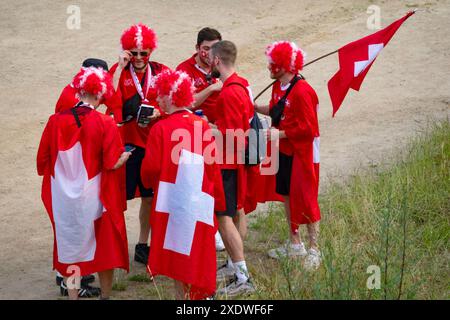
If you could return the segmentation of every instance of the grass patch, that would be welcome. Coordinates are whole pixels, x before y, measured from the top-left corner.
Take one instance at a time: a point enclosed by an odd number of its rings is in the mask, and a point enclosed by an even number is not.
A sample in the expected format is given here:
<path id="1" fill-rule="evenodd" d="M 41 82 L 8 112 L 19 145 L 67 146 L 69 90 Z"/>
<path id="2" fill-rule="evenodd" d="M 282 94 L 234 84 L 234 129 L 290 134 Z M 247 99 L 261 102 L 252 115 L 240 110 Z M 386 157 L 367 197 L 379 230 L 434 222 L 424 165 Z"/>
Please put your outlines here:
<path id="1" fill-rule="evenodd" d="M 136 274 L 128 277 L 128 280 L 134 282 L 144 283 L 148 283 L 152 281 L 147 273 L 142 273 L 140 274 Z"/>
<path id="2" fill-rule="evenodd" d="M 449 161 L 450 157 L 450 124 L 448 120 L 428 128 L 425 133 L 413 139 L 406 149 L 395 158 L 392 165 L 375 167 L 363 172 L 358 172 L 344 183 L 333 183 L 319 199 L 322 215 L 320 242 L 323 258 L 322 268 L 310 274 L 303 269 L 300 259 L 290 259 L 274 262 L 267 258 L 252 261 L 253 266 L 251 270 L 259 289 L 256 298 L 267 299 L 449 299 L 449 282 L 450 188 Z M 282 207 L 274 206 L 265 214 L 261 214 L 250 223 L 251 237 L 246 243 L 252 250 L 265 251 L 281 243 L 289 236 Z M 367 283 L 378 284 L 371 281 L 374 270 L 380 271 L 379 289 L 368 290 Z"/>

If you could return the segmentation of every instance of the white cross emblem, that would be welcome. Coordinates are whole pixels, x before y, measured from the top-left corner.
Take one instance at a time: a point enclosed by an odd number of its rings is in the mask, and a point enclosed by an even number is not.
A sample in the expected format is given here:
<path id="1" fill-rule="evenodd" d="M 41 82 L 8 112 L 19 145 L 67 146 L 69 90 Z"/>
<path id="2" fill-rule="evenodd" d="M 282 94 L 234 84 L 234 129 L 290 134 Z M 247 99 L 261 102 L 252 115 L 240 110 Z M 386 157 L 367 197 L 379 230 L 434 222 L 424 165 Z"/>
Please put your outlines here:
<path id="1" fill-rule="evenodd" d="M 89 180 L 83 159 L 81 143 L 77 142 L 73 147 L 65 151 L 59 151 L 54 169 L 55 177 L 51 177 L 51 188 L 53 219 L 54 219 L 58 258 L 59 262 L 68 264 L 72 263 L 90 261 L 94 259 L 96 248 L 96 239 L 95 234 L 94 221 L 101 217 L 104 208 L 100 200 L 100 194 L 101 172 Z"/>
<path id="2" fill-rule="evenodd" d="M 379 44 L 373 44 L 368 46 L 368 60 L 358 61 L 354 63 L 354 77 L 356 77 L 364 71 L 367 66 L 373 62 L 379 53 L 383 48 L 384 47 L 383 43 Z"/>
<path id="3" fill-rule="evenodd" d="M 214 198 L 210 195 L 202 191 L 203 178 L 204 174 L 204 160 L 203 156 L 183 149 L 180 156 L 175 184 L 162 181 L 159 184 L 156 211 L 170 214 L 169 215 L 164 244 L 164 249 L 171 250 L 184 255 L 190 255 L 196 226 L 198 221 L 214 227 Z"/>

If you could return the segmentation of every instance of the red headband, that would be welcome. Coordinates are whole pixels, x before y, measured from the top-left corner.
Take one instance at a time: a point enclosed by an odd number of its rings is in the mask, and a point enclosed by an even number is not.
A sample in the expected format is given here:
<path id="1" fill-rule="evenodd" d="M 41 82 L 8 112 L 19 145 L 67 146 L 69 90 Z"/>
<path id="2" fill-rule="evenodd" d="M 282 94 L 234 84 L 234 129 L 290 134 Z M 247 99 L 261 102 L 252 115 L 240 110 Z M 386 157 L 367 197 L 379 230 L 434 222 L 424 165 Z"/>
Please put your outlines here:
<path id="1" fill-rule="evenodd" d="M 145 25 L 141 23 L 132 26 L 124 31 L 121 37 L 121 44 L 123 50 L 130 50 L 134 48 L 138 48 L 140 50 L 150 49 L 152 50 L 157 47 L 157 38 L 155 32 L 151 29 Z"/>
<path id="2" fill-rule="evenodd" d="M 194 93 L 195 89 L 192 82 L 191 78 L 187 74 L 183 72 L 170 70 L 165 70 L 156 77 L 155 82 L 155 88 L 157 92 L 158 96 L 167 96 L 173 106 L 181 108 L 182 107 L 187 107 L 191 106 L 194 101 Z"/>
<path id="3" fill-rule="evenodd" d="M 270 64 L 278 68 L 282 68 L 286 71 L 296 74 L 303 69 L 304 61 L 306 56 L 305 52 L 301 49 L 297 47 L 295 43 L 286 41 L 282 41 L 278 42 L 275 42 L 267 47 L 266 51 L 266 55 Z"/>
<path id="4" fill-rule="evenodd" d="M 112 96 L 114 91 L 113 86 L 112 79 L 109 73 L 104 70 L 100 68 L 91 67 L 85 68 L 83 67 L 79 72 L 73 79 L 72 83 L 77 92 L 78 96 L 88 94 L 95 95 L 99 99 L 106 99 Z"/>

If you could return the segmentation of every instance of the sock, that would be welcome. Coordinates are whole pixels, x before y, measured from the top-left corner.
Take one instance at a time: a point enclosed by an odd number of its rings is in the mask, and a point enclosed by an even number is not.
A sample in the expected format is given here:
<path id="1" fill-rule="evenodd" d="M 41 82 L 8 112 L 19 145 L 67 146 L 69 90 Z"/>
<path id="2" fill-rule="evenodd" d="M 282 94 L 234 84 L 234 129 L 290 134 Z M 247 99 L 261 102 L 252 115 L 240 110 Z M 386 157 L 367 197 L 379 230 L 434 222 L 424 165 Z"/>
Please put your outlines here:
<path id="1" fill-rule="evenodd" d="M 226 266 L 229 268 L 234 268 L 234 266 L 230 256 L 229 255 L 227 261 Z"/>
<path id="2" fill-rule="evenodd" d="M 245 261 L 241 261 L 234 263 L 234 266 L 237 278 L 238 278 L 238 282 L 246 282 L 249 278 L 249 276 Z"/>

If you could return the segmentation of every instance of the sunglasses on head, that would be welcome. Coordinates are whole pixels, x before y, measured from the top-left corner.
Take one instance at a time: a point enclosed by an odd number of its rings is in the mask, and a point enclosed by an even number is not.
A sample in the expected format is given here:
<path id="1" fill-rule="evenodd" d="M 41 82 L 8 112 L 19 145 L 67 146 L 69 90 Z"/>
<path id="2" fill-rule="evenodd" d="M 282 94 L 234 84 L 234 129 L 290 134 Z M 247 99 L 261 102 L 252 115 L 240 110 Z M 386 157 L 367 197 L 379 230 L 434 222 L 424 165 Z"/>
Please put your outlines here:
<path id="1" fill-rule="evenodd" d="M 143 57 L 149 56 L 148 55 L 149 53 L 145 51 L 140 52 L 132 51 L 131 50 L 131 54 L 134 56 L 138 56 L 139 55 Z"/>

